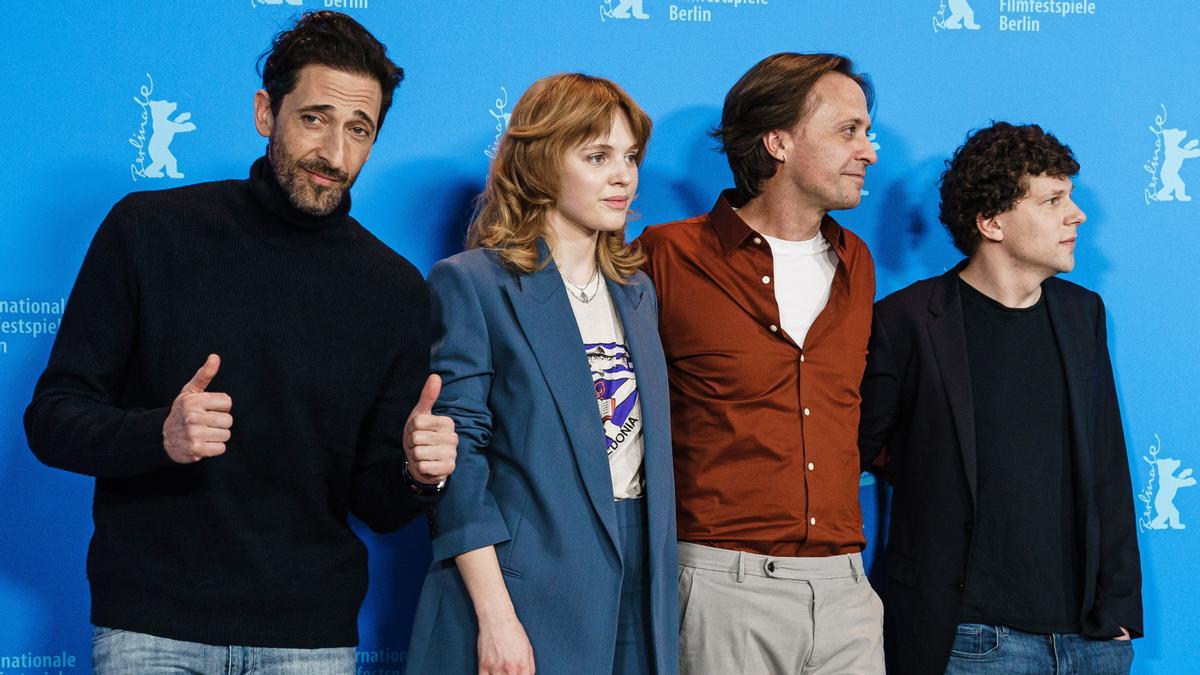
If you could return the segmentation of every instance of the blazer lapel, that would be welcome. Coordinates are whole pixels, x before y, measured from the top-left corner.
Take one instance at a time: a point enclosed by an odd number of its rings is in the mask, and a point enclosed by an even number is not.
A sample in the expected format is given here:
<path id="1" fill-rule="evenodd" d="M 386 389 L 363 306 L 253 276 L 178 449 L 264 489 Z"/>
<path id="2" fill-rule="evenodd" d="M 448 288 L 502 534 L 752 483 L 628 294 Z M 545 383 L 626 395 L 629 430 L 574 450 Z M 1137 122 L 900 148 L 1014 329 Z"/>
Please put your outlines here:
<path id="1" fill-rule="evenodd" d="M 669 411 L 665 359 L 659 338 L 657 319 L 645 295 L 652 292 L 645 284 L 619 284 L 608 280 L 608 287 L 619 316 L 636 375 L 638 393 L 643 421 L 642 432 L 644 452 L 643 468 L 647 487 L 646 495 L 649 515 L 649 540 L 655 543 L 667 534 L 662 527 L 671 517 L 674 495 L 672 490 L 666 489 L 673 484 L 673 469 L 669 436 Z"/>
<path id="2" fill-rule="evenodd" d="M 537 361 L 557 407 L 588 496 L 619 557 L 620 549 L 604 433 L 599 415 L 591 376 L 577 324 L 556 266 L 551 259 L 539 272 L 517 276 L 517 286 L 505 284 L 504 291 L 508 296 L 521 329 Z M 549 254 L 544 244 L 539 241 L 539 249 L 544 258 Z"/>
<path id="3" fill-rule="evenodd" d="M 966 474 L 966 478 L 973 503 L 977 497 L 977 463 L 976 434 L 967 350 L 966 346 L 963 314 L 957 286 L 960 264 L 942 276 L 935 291 L 932 295 L 928 308 L 932 315 L 927 326 L 937 365 L 949 402 L 959 442 Z"/>
<path id="4" fill-rule="evenodd" d="M 1074 460 L 1077 482 L 1081 486 L 1091 486 L 1091 471 L 1089 430 L 1084 412 L 1089 393 L 1086 389 L 1085 365 L 1080 361 L 1081 355 L 1079 332 L 1081 322 L 1073 310 L 1057 292 L 1057 287 L 1051 279 L 1043 286 L 1050 318 L 1060 356 L 1062 360 L 1070 414 L 1070 427 L 1072 435 L 1072 455 Z M 1082 492 L 1086 497 L 1085 505 L 1090 512 L 1092 506 L 1090 489 Z"/>

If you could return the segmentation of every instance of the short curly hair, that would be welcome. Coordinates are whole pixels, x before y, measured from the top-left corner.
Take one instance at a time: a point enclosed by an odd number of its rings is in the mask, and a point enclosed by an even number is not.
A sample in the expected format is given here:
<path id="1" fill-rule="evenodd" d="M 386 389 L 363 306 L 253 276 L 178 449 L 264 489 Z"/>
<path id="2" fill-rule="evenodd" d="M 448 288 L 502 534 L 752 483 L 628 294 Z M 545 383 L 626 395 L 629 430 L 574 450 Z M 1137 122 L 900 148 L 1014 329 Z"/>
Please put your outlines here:
<path id="1" fill-rule="evenodd" d="M 969 258 L 977 251 L 981 241 L 976 217 L 991 218 L 1010 209 L 1028 193 L 1030 177 L 1045 175 L 1057 178 L 1074 177 L 1081 169 L 1070 148 L 1036 124 L 1016 125 L 1005 122 L 995 122 L 991 126 L 970 133 L 964 143 L 947 162 L 940 181 L 940 219 L 953 239 L 955 247 Z"/>

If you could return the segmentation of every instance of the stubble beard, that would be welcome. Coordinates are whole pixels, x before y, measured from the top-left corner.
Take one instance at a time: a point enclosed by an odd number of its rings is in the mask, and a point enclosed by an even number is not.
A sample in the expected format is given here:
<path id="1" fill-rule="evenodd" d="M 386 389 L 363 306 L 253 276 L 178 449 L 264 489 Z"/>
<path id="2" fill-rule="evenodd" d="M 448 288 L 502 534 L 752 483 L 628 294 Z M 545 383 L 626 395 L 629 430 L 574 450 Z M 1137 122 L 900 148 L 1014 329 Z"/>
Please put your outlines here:
<path id="1" fill-rule="evenodd" d="M 276 139 L 272 139 L 269 145 L 269 158 L 277 180 L 293 206 L 303 213 L 314 216 L 326 216 L 333 212 L 340 204 L 347 190 L 352 186 L 354 181 L 343 171 L 334 169 L 319 159 L 297 159 L 288 153 L 283 144 Z M 339 181 L 334 186 L 316 186 L 307 175 L 308 170 Z"/>

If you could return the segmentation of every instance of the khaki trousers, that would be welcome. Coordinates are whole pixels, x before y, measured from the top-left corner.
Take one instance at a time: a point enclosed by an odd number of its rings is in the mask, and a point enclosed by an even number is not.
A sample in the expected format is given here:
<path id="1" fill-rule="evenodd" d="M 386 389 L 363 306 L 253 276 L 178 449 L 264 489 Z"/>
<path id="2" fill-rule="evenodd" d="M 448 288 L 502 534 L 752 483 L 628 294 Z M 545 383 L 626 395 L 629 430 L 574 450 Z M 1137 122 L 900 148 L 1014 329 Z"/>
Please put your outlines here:
<path id="1" fill-rule="evenodd" d="M 885 672 L 882 635 L 883 609 L 863 570 L 860 553 L 819 558 L 773 557 L 679 542 L 681 627 L 681 671 L 682 675 L 787 674 L 812 673 L 871 675 Z"/>

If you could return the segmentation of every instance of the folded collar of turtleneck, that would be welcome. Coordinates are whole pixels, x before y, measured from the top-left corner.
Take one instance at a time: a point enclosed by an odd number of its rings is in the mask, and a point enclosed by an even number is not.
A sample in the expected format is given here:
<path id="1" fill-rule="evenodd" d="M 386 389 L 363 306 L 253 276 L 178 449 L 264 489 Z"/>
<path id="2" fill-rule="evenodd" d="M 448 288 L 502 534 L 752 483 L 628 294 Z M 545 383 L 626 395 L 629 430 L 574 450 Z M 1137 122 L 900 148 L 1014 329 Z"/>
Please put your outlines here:
<path id="1" fill-rule="evenodd" d="M 291 202 L 283 187 L 279 184 L 268 158 L 264 156 L 255 161 L 251 168 L 249 177 L 252 190 L 259 203 L 269 212 L 276 216 L 289 226 L 306 231 L 324 230 L 343 226 L 349 222 L 348 214 L 350 209 L 351 199 L 347 190 L 338 206 L 329 214 L 322 216 L 307 214 L 297 209 Z"/>

